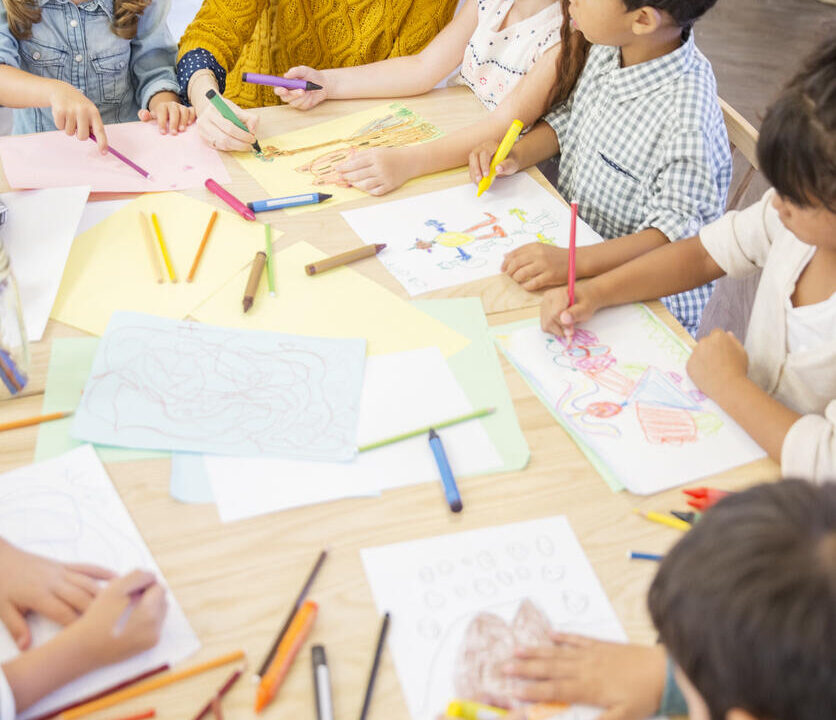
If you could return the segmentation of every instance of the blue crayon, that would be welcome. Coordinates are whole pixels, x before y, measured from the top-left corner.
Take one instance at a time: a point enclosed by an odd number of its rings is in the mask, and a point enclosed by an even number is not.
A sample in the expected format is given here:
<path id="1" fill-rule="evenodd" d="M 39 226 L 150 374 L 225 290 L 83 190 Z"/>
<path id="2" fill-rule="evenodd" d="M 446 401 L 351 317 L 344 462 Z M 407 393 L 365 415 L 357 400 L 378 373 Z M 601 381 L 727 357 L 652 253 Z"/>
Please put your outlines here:
<path id="1" fill-rule="evenodd" d="M 457 513 L 462 511 L 463 507 L 462 501 L 446 455 L 440 438 L 434 429 L 430 429 L 429 434 L 429 442 L 441 475 L 442 482 L 446 498 L 452 512 Z"/>
<path id="2" fill-rule="evenodd" d="M 628 558 L 631 559 L 648 560 L 652 561 L 661 562 L 664 557 L 663 555 L 632 551 L 628 551 Z"/>
<path id="3" fill-rule="evenodd" d="M 247 203 L 247 206 L 254 212 L 259 212 L 272 211 L 287 208 L 320 203 L 332 197 L 330 194 L 318 193 L 309 193 L 307 194 L 262 200 Z"/>

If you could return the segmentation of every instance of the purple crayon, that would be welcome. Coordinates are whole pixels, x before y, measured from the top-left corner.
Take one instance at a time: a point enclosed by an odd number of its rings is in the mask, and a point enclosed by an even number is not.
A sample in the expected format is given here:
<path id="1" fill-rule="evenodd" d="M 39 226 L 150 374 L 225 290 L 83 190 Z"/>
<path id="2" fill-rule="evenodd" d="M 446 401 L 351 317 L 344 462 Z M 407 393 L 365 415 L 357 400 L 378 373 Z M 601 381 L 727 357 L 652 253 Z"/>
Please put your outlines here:
<path id="1" fill-rule="evenodd" d="M 281 87 L 292 90 L 299 89 L 310 91 L 323 89 L 321 85 L 300 79 L 289 79 L 284 77 L 244 72 L 242 76 L 243 81 L 249 83 L 277 87 Z"/>

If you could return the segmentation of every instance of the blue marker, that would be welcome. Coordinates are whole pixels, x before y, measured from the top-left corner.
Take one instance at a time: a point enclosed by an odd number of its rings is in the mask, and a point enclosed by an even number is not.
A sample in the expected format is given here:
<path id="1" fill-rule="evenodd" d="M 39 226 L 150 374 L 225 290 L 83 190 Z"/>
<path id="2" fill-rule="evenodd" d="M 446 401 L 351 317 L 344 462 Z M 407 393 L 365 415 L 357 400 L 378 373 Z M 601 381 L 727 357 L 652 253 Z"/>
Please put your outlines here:
<path id="1" fill-rule="evenodd" d="M 634 559 L 647 560 L 659 562 L 663 560 L 664 555 L 632 551 L 628 551 L 628 559 Z"/>
<path id="2" fill-rule="evenodd" d="M 461 498 L 440 438 L 434 429 L 430 429 L 429 434 L 429 442 L 440 472 L 446 498 L 452 512 L 457 513 L 463 509 Z"/>
<path id="3" fill-rule="evenodd" d="M 301 206 L 320 203 L 332 197 L 330 194 L 318 193 L 311 193 L 301 195 L 269 199 L 247 203 L 247 205 L 254 213 L 277 210 L 292 207 Z"/>

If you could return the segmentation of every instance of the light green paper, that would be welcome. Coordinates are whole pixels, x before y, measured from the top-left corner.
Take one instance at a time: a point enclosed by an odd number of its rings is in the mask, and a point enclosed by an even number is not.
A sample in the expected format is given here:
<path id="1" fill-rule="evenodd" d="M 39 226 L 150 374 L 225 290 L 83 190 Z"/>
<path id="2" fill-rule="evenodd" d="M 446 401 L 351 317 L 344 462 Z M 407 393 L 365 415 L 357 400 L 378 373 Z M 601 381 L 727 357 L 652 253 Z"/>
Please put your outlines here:
<path id="1" fill-rule="evenodd" d="M 81 398 L 83 390 L 91 370 L 99 339 L 94 337 L 58 339 L 53 341 L 42 410 L 43 414 L 62 411 L 75 411 Z M 36 463 L 57 456 L 86 443 L 74 440 L 69 433 L 74 419 L 70 417 L 41 424 L 38 432 L 35 456 Z M 169 453 L 97 446 L 96 450 L 102 462 L 117 462 L 168 457 Z"/>
<path id="2" fill-rule="evenodd" d="M 523 469 L 530 459 L 530 450 L 519 425 L 517 417 L 492 340 L 481 302 L 478 298 L 412 301 L 414 306 L 469 338 L 473 342 L 446 360 L 474 408 L 495 407 L 496 413 L 480 419 L 503 460 L 502 473 Z"/>
<path id="3" fill-rule="evenodd" d="M 537 385 L 524 370 L 517 365 L 506 350 L 505 342 L 510 335 L 516 331 L 540 324 L 538 320 L 534 318 L 491 328 L 489 332 L 508 360 L 562 428 L 566 431 L 613 492 L 621 491 L 625 489 L 622 483 L 607 465 L 584 440 L 584 438 L 567 425 L 541 392 Z"/>

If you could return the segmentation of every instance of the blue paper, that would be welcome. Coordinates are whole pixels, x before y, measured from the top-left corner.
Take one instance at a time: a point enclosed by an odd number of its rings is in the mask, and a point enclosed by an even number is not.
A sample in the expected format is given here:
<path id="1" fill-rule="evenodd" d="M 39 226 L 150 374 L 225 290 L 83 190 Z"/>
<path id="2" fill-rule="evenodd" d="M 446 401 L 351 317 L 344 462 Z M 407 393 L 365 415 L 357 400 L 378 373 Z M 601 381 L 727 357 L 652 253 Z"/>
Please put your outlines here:
<path id="1" fill-rule="evenodd" d="M 183 503 L 195 504 L 212 503 L 214 499 L 202 454 L 190 453 L 172 453 L 171 461 L 170 494 L 176 500 Z"/>
<path id="2" fill-rule="evenodd" d="M 365 360 L 365 340 L 316 338 L 218 327 L 137 313 L 115 312 L 100 343 L 75 419 L 72 436 L 87 441 L 112 446 L 250 456 L 269 456 L 328 461 L 350 460 L 355 454 L 357 423 Z"/>

